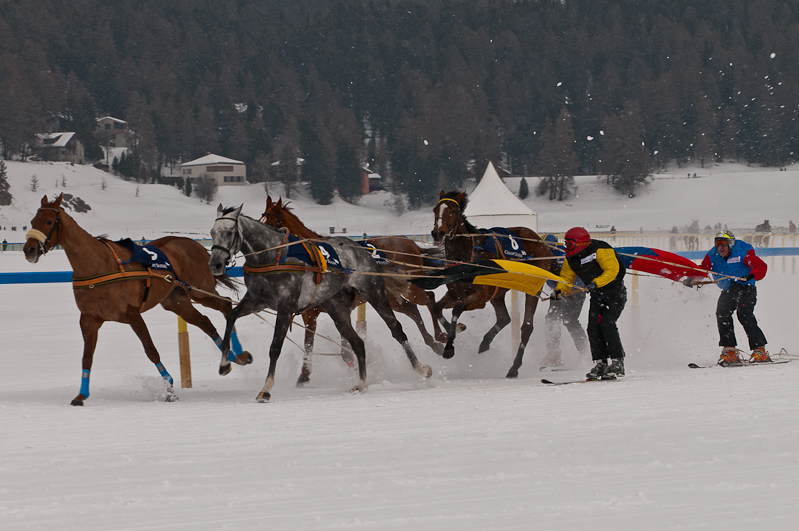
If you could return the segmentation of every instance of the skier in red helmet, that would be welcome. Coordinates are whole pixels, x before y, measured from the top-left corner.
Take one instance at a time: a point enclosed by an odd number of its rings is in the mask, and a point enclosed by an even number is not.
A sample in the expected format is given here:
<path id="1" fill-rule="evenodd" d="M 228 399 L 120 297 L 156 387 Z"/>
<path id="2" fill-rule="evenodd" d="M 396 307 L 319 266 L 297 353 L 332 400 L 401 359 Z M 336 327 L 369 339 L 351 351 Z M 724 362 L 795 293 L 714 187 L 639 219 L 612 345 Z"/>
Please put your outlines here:
<path id="1" fill-rule="evenodd" d="M 574 227 L 565 234 L 565 259 L 560 274 L 569 284 L 573 284 L 576 278 L 580 278 L 590 293 L 590 304 L 587 330 L 594 368 L 585 376 L 591 380 L 624 376 L 624 351 L 616 323 L 626 304 L 627 294 L 623 280 L 626 270 L 624 264 L 610 245 L 602 241 L 591 239 L 590 234 L 583 227 Z M 561 297 L 561 293 L 569 291 L 570 286 L 561 282 L 551 296 L 556 300 Z"/>

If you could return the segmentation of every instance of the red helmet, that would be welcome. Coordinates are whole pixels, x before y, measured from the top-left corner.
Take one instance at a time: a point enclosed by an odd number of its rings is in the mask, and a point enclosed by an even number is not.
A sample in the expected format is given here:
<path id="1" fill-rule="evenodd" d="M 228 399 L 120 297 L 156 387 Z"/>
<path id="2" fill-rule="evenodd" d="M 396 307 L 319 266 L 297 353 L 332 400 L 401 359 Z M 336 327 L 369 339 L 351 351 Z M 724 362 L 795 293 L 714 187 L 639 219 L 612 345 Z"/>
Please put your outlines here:
<path id="1" fill-rule="evenodd" d="M 565 252 L 566 256 L 571 256 L 583 250 L 591 241 L 590 234 L 583 227 L 575 227 L 568 230 L 565 235 Z"/>

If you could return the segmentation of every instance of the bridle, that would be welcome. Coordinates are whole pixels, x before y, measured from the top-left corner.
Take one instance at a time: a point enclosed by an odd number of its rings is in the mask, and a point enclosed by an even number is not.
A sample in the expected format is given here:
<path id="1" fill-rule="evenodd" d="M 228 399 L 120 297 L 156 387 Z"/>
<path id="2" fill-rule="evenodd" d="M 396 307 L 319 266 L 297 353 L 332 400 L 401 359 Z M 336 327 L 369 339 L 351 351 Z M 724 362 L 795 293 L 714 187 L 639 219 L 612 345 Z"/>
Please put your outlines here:
<path id="1" fill-rule="evenodd" d="M 238 223 L 238 219 L 232 219 L 224 216 L 222 217 L 216 218 L 215 223 L 221 220 L 226 220 L 234 223 L 234 238 L 229 248 L 221 245 L 213 244 L 211 248 L 212 251 L 217 249 L 226 253 L 228 257 L 224 260 L 226 268 L 236 254 L 240 249 L 241 245 L 239 241 L 238 247 L 236 246 L 237 240 L 240 239 Z"/>
<path id="2" fill-rule="evenodd" d="M 47 210 L 55 212 L 55 219 L 53 225 L 50 230 L 49 234 L 45 235 L 42 231 L 32 228 L 26 233 L 26 239 L 35 239 L 39 244 L 39 249 L 41 254 L 46 254 L 55 244 L 48 249 L 48 245 L 55 232 L 60 228 L 60 209 L 49 207 L 42 207 L 37 210 L 37 216 L 43 210 Z"/>
<path id="3" fill-rule="evenodd" d="M 455 231 L 458 226 L 462 220 L 462 210 L 459 203 L 455 199 L 447 198 L 442 198 L 439 202 L 437 206 L 446 201 L 454 203 L 457 207 L 456 213 L 457 217 L 455 221 L 450 228 L 448 233 L 445 234 L 445 237 L 452 238 L 454 237 Z"/>
<path id="4" fill-rule="evenodd" d="M 267 222 L 269 216 L 274 216 L 277 220 L 277 224 L 273 226 L 276 229 L 281 229 L 283 225 L 282 224 L 282 214 L 269 211 L 265 211 L 262 215 L 260 222 L 269 225 L 268 220 Z"/>

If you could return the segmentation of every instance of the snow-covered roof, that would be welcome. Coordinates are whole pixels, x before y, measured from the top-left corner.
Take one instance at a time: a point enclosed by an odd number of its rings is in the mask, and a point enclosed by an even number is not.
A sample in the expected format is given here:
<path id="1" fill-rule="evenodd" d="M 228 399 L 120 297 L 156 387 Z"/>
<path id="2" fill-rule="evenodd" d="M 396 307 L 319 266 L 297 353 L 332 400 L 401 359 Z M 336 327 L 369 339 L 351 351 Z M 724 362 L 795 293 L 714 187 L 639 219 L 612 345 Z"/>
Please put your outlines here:
<path id="1" fill-rule="evenodd" d="M 203 157 L 182 164 L 181 167 L 192 166 L 196 166 L 212 164 L 233 164 L 244 165 L 243 162 L 228 158 L 213 154 L 210 154 Z"/>
<path id="2" fill-rule="evenodd" d="M 99 118 L 95 121 L 101 122 L 99 121 L 108 120 L 123 124 L 127 124 L 127 122 L 123 120 L 119 119 L 109 116 L 106 116 Z"/>
<path id="3" fill-rule="evenodd" d="M 55 133 L 36 134 L 41 140 L 42 144 L 47 147 L 65 147 L 75 134 L 74 132 L 53 132 Z"/>
<path id="4" fill-rule="evenodd" d="M 493 164 L 489 162 L 483 177 L 478 185 L 470 195 L 466 214 L 470 222 L 479 227 L 486 228 L 497 226 L 507 227 L 524 226 L 537 231 L 537 215 L 507 188 L 500 178 Z"/>

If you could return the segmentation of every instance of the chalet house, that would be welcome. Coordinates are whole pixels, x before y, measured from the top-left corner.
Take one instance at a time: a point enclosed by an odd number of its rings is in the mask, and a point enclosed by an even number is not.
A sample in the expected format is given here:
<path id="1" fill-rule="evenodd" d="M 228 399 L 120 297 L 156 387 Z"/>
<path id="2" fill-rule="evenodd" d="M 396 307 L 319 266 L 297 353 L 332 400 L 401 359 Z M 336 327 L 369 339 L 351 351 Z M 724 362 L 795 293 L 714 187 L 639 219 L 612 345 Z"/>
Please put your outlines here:
<path id="1" fill-rule="evenodd" d="M 243 185 L 247 183 L 246 178 L 246 166 L 243 162 L 212 154 L 205 156 L 181 165 L 181 174 L 183 178 L 196 183 L 203 175 L 207 175 L 215 179 L 219 186 L 230 185 Z"/>
<path id="2" fill-rule="evenodd" d="M 361 193 L 367 196 L 370 192 L 383 189 L 382 182 L 382 178 L 379 174 L 372 172 L 369 168 L 361 167 Z"/>
<path id="3" fill-rule="evenodd" d="M 128 123 L 126 121 L 107 116 L 101 118 L 97 119 L 96 130 L 98 133 L 98 137 L 105 139 L 106 147 L 112 148 L 116 147 L 123 148 L 129 147 L 129 139 L 130 131 Z"/>
<path id="4" fill-rule="evenodd" d="M 37 139 L 36 143 L 33 147 L 33 152 L 46 161 L 61 161 L 70 162 L 74 164 L 84 164 L 84 147 L 74 132 L 55 132 L 53 133 L 37 134 Z"/>

